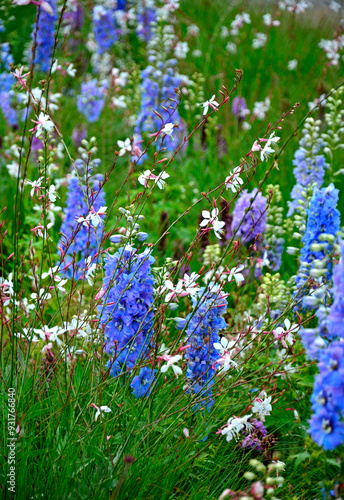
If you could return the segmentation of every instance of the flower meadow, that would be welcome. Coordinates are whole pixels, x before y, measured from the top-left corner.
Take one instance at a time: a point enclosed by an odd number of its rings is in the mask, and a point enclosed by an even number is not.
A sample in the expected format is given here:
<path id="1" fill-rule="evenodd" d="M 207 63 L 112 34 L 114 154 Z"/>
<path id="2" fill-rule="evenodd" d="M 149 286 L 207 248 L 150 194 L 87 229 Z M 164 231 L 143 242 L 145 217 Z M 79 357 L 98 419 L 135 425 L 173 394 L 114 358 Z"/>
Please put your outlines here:
<path id="1" fill-rule="evenodd" d="M 146 499 L 339 500 L 344 498 L 344 187 L 344 5 L 335 1 L 284 0 L 273 2 L 182 0 L 6 0 L 0 4 L 0 223 L 1 265 L 0 288 L 1 334 L 1 498 L 60 499 Z"/>

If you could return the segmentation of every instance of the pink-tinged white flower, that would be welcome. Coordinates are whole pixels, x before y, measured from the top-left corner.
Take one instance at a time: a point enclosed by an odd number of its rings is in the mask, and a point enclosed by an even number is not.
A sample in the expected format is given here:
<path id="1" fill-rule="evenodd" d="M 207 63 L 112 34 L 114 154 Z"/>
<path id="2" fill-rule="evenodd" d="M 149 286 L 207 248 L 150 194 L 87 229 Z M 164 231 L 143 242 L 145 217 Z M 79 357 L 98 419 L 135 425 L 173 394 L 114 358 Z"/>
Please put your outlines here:
<path id="1" fill-rule="evenodd" d="M 264 120 L 267 112 L 269 111 L 270 107 L 270 98 L 268 97 L 263 101 L 258 101 L 254 103 L 253 110 L 253 116 L 257 118 L 259 120 Z"/>
<path id="2" fill-rule="evenodd" d="M 30 196 L 33 197 L 36 190 L 36 192 L 37 196 L 42 188 L 42 183 L 44 179 L 45 178 L 41 177 L 39 179 L 35 181 L 31 181 L 28 179 L 25 180 L 25 184 L 27 184 L 31 185 L 32 188 L 30 192 Z"/>
<path id="3" fill-rule="evenodd" d="M 94 211 L 93 206 L 92 209 L 91 218 L 91 222 L 94 227 L 96 227 L 100 224 L 103 224 L 103 220 L 101 216 L 104 215 L 106 215 L 107 208 L 105 205 L 104 207 L 100 207 L 98 211 Z"/>
<path id="4" fill-rule="evenodd" d="M 229 442 L 233 439 L 237 440 L 239 436 L 239 432 L 245 428 L 249 433 L 252 427 L 247 420 L 253 415 L 251 414 L 241 417 L 231 417 L 225 426 L 216 433 L 221 434 L 227 437 L 226 438 L 227 442 Z"/>
<path id="5" fill-rule="evenodd" d="M 53 296 L 48 292 L 46 292 L 42 287 L 39 291 L 39 294 L 35 293 L 33 293 L 31 294 L 31 298 L 35 301 L 43 301 L 48 300 Z"/>
<path id="6" fill-rule="evenodd" d="M 184 436 L 187 438 L 189 438 L 189 430 L 186 428 L 184 428 L 183 431 Z"/>
<path id="7" fill-rule="evenodd" d="M 121 148 L 119 152 L 119 156 L 123 156 L 126 152 L 131 152 L 132 150 L 131 142 L 130 138 L 128 138 L 124 141 L 118 140 L 117 143 L 120 148 Z"/>
<path id="8" fill-rule="evenodd" d="M 48 193 L 49 200 L 52 202 L 55 202 L 57 197 L 58 197 L 55 185 L 51 184 L 53 185 L 50 185 Z"/>
<path id="9" fill-rule="evenodd" d="M 341 4 L 335 1 L 332 1 L 329 6 L 329 8 L 335 12 L 340 12 L 341 8 Z"/>
<path id="10" fill-rule="evenodd" d="M 268 142 L 267 142 L 264 147 L 260 152 L 260 158 L 262 162 L 268 159 L 269 155 L 275 152 L 274 149 L 271 148 Z"/>
<path id="11" fill-rule="evenodd" d="M 272 14 L 268 13 L 264 15 L 263 16 L 263 21 L 265 25 L 269 27 L 274 26 L 276 27 L 280 25 L 280 21 L 278 20 L 273 20 L 271 15 Z"/>
<path id="12" fill-rule="evenodd" d="M 62 279 L 56 283 L 54 288 L 56 287 L 57 290 L 63 293 L 67 292 L 66 291 L 64 287 L 64 286 L 68 281 L 68 279 Z"/>
<path id="13" fill-rule="evenodd" d="M 181 280 L 185 289 L 186 294 L 192 296 L 197 294 L 197 293 L 200 289 L 197 282 L 200 277 L 201 276 L 194 272 L 189 276 L 189 275 L 185 273 L 183 279 Z"/>
<path id="14" fill-rule="evenodd" d="M 27 85 L 27 81 L 25 77 L 29 76 L 30 72 L 27 73 L 23 75 L 22 73 L 23 73 L 24 66 L 22 66 L 19 70 L 17 69 L 13 70 L 15 71 L 10 73 L 17 79 L 16 88 L 18 85 L 21 86 L 21 89 L 25 89 Z"/>
<path id="15" fill-rule="evenodd" d="M 17 178 L 19 170 L 19 165 L 17 162 L 13 161 L 13 162 L 6 165 L 6 167 L 8 170 L 9 175 L 15 178 Z"/>
<path id="16" fill-rule="evenodd" d="M 160 189 L 164 189 L 166 185 L 166 182 L 163 180 L 169 178 L 170 176 L 167 172 L 163 171 L 155 178 L 155 182 L 159 188 Z"/>
<path id="17" fill-rule="evenodd" d="M 259 258 L 258 257 L 256 266 L 259 270 L 259 268 L 263 268 L 265 266 L 269 267 L 270 266 L 270 262 L 268 258 L 267 257 L 267 253 L 265 250 L 263 257 L 264 258 Z"/>
<path id="18" fill-rule="evenodd" d="M 174 125 L 175 124 L 170 123 L 166 123 L 168 124 L 165 124 L 161 131 L 165 134 L 171 137 L 172 141 L 173 140 L 172 133 L 173 135 Z"/>
<path id="19" fill-rule="evenodd" d="M 218 216 L 219 212 L 218 208 L 214 208 L 211 213 L 207 210 L 203 210 L 202 213 L 203 219 L 200 224 L 202 228 L 206 226 L 210 223 L 211 224 L 214 231 L 215 236 L 219 239 L 221 239 L 221 235 L 224 231 L 223 228 L 225 225 L 225 223 L 219 220 L 218 221 Z"/>
<path id="20" fill-rule="evenodd" d="M 38 137 L 42 134 L 43 130 L 47 131 L 48 133 L 52 131 L 53 130 L 55 126 L 53 122 L 51 121 L 49 116 L 44 114 L 43 112 L 40 112 L 39 116 L 37 121 L 33 120 L 32 121 L 37 124 L 34 128 L 29 130 L 35 132 L 37 137 Z"/>
<path id="21" fill-rule="evenodd" d="M 85 276 L 90 286 L 93 286 L 94 274 L 95 273 L 97 268 L 97 264 L 95 263 L 93 263 L 91 264 L 92 257 L 88 257 L 85 261 L 86 266 L 85 267 Z"/>
<path id="22" fill-rule="evenodd" d="M 67 331 L 66 329 L 63 329 L 58 326 L 52 327 L 47 326 L 49 325 L 44 325 L 42 329 L 34 329 L 33 331 L 39 336 L 41 340 L 52 342 L 56 342 L 59 347 L 63 343 L 59 337 L 59 336 Z"/>
<path id="23" fill-rule="evenodd" d="M 234 345 L 235 345 L 235 341 L 229 340 L 225 337 L 222 337 L 220 343 L 213 343 L 214 348 L 218 350 L 220 354 L 220 359 L 216 363 L 220 365 L 222 371 L 226 372 L 232 367 L 237 368 L 237 363 L 231 359 L 231 351 Z"/>
<path id="24" fill-rule="evenodd" d="M 121 108 L 123 109 L 127 107 L 126 100 L 125 101 L 125 96 L 121 95 L 122 96 L 116 96 L 112 97 L 112 103 L 115 108 Z"/>
<path id="25" fill-rule="evenodd" d="M 2 277 L 0 277 L 0 284 L 1 298 L 4 306 L 6 306 L 10 303 L 10 299 L 11 297 L 14 293 L 14 286 L 12 278 L 12 274 L 11 272 L 6 280 Z"/>
<path id="26" fill-rule="evenodd" d="M 95 415 L 95 420 L 96 422 L 100 415 L 101 417 L 103 413 L 108 413 L 112 411 L 108 406 L 102 406 L 98 407 L 93 403 L 92 402 L 91 407 L 94 407 L 97 411 Z"/>
<path id="27" fill-rule="evenodd" d="M 12 0 L 12 4 L 20 6 L 22 6 L 30 4 L 30 3 L 42 8 L 44 9 L 48 14 L 53 15 L 53 10 L 51 6 L 48 2 L 43 1 L 29 0 Z"/>
<path id="28" fill-rule="evenodd" d="M 149 187 L 148 184 L 148 182 L 151 178 L 152 173 L 151 170 L 145 170 L 139 177 L 137 181 L 145 187 Z"/>
<path id="29" fill-rule="evenodd" d="M 294 342 L 294 338 L 293 333 L 297 333 L 299 329 L 299 325 L 295 324 L 291 325 L 289 319 L 285 319 L 284 321 L 285 329 L 282 327 L 278 327 L 271 332 L 273 333 L 275 340 L 280 340 L 283 346 L 286 348 L 288 347 L 288 342 L 291 346 Z"/>
<path id="30" fill-rule="evenodd" d="M 199 106 L 203 106 L 203 115 L 206 115 L 208 112 L 209 107 L 216 111 L 219 106 L 218 102 L 216 101 L 215 100 L 215 95 L 213 95 L 210 100 L 204 102 L 199 104 Z"/>
<path id="31" fill-rule="evenodd" d="M 182 359 L 181 355 L 170 356 L 166 354 L 165 354 L 159 358 L 167 362 L 167 363 L 162 366 L 161 368 L 161 372 L 164 373 L 171 367 L 173 371 L 175 376 L 177 377 L 183 373 L 181 368 L 175 364 Z"/>
<path id="32" fill-rule="evenodd" d="M 32 231 L 35 235 L 46 239 L 48 237 L 47 230 L 51 228 L 53 226 L 53 222 L 49 222 L 51 223 L 48 223 L 46 227 L 45 227 L 40 223 L 37 224 L 39 225 L 29 231 Z"/>
<path id="33" fill-rule="evenodd" d="M 244 277 L 242 273 L 239 271 L 242 271 L 244 269 L 244 265 L 239 265 L 232 269 L 231 270 L 228 277 L 228 281 L 230 282 L 234 277 L 234 281 L 235 279 L 237 285 L 244 281 Z"/>
<path id="34" fill-rule="evenodd" d="M 233 172 L 230 172 L 230 174 L 225 180 L 226 189 L 228 190 L 230 188 L 235 194 L 239 189 L 240 191 L 240 185 L 242 185 L 244 181 L 240 178 L 241 171 L 241 167 L 239 166 L 235 168 Z"/>
<path id="35" fill-rule="evenodd" d="M 259 397 L 255 397 L 253 405 L 251 409 L 253 413 L 257 413 L 262 421 L 264 420 L 265 416 L 269 416 L 271 411 L 272 411 L 271 400 L 271 396 L 267 397 L 266 391 L 262 391 L 259 395 Z"/>

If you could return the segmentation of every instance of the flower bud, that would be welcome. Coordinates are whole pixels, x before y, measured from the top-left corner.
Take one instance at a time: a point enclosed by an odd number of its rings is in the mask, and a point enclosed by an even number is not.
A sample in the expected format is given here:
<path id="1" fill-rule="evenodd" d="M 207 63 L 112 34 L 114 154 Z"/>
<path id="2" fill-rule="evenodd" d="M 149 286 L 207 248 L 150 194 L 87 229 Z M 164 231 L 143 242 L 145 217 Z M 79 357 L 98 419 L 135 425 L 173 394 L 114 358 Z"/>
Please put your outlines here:
<path id="1" fill-rule="evenodd" d="M 117 244 L 121 242 L 124 237 L 125 239 L 125 236 L 120 234 L 116 234 L 112 236 L 111 235 L 110 239 L 112 243 Z"/>
<path id="2" fill-rule="evenodd" d="M 244 477 L 248 480 L 252 480 L 257 476 L 253 473 L 254 472 L 248 471 L 244 473 Z"/>
<path id="3" fill-rule="evenodd" d="M 145 241 L 147 239 L 148 235 L 148 233 L 144 232 L 139 232 L 137 235 L 137 239 L 140 241 Z"/>

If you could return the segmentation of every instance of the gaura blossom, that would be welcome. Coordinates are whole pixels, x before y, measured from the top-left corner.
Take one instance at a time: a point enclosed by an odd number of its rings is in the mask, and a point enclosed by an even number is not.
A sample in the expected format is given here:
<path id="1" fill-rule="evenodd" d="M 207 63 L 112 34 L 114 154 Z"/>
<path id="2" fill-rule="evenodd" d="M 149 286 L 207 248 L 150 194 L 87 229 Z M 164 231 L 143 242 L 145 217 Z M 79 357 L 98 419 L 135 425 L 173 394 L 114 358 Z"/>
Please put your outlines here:
<path id="1" fill-rule="evenodd" d="M 219 221 L 218 218 L 219 211 L 218 208 L 214 208 L 211 213 L 207 210 L 203 210 L 202 213 L 203 219 L 200 224 L 200 227 L 204 227 L 211 223 L 216 237 L 221 240 L 221 234 L 224 232 L 223 227 L 225 226 L 225 222 Z"/>
<path id="2" fill-rule="evenodd" d="M 285 329 L 282 327 L 277 327 L 277 328 L 273 330 L 273 333 L 275 340 L 281 340 L 282 345 L 286 348 L 288 347 L 287 343 L 291 344 L 292 345 L 294 341 L 294 337 L 292 333 L 291 332 L 295 333 L 299 330 L 299 326 L 296 324 L 291 325 L 289 319 L 285 319 L 284 321 Z"/>
<path id="3" fill-rule="evenodd" d="M 119 152 L 119 156 L 123 156 L 126 152 L 131 152 L 132 149 L 131 142 L 130 138 L 128 138 L 124 141 L 118 140 L 117 143 L 120 148 L 121 148 Z"/>
<path id="4" fill-rule="evenodd" d="M 262 421 L 264 421 L 265 416 L 268 416 L 272 410 L 272 407 L 270 403 L 271 401 L 271 396 L 267 397 L 267 395 L 264 390 L 258 395 L 261 397 L 256 397 L 253 404 L 252 409 L 251 409 L 253 413 L 258 413 L 259 416 Z"/>
<path id="5" fill-rule="evenodd" d="M 216 100 L 215 102 L 215 93 L 211 98 L 210 100 L 204 102 L 199 104 L 199 106 L 203 106 L 203 115 L 206 115 L 208 112 L 209 106 L 214 110 L 216 111 L 219 106 L 219 104 Z"/>
<path id="6" fill-rule="evenodd" d="M 164 189 L 166 185 L 166 184 L 164 180 L 171 176 L 165 172 L 162 172 L 157 176 L 150 171 L 152 170 L 146 170 L 140 175 L 138 179 L 139 183 L 143 185 L 145 187 L 149 187 L 148 182 L 150 180 L 154 180 L 154 181 L 160 189 Z"/>
<path id="7" fill-rule="evenodd" d="M 48 133 L 52 131 L 53 130 L 55 126 L 53 122 L 51 121 L 49 116 L 44 114 L 45 113 L 41 112 L 40 113 L 37 121 L 33 120 L 32 121 L 37 124 L 34 128 L 29 130 L 30 131 L 35 132 L 37 137 L 38 137 L 42 134 L 43 130 L 47 131 Z"/>
<path id="8" fill-rule="evenodd" d="M 161 372 L 163 373 L 167 372 L 168 368 L 171 367 L 173 371 L 175 376 L 177 377 L 183 373 L 181 368 L 175 364 L 182 359 L 181 355 L 170 356 L 166 354 L 164 354 L 160 359 L 161 359 L 168 362 L 161 367 Z"/>
<path id="9" fill-rule="evenodd" d="M 240 185 L 242 185 L 244 181 L 240 178 L 241 171 L 241 167 L 239 166 L 235 168 L 233 172 L 230 172 L 230 174 L 225 180 L 226 190 L 231 189 L 235 194 L 239 189 L 240 191 Z"/>
<path id="10" fill-rule="evenodd" d="M 97 408 L 96 409 L 97 411 L 95 415 L 95 422 L 102 414 L 103 413 L 108 413 L 112 411 L 108 406 L 104 406 L 98 407 L 93 403 L 92 402 L 91 407 Z"/>
<path id="11" fill-rule="evenodd" d="M 239 271 L 242 271 L 244 269 L 244 265 L 239 265 L 231 270 L 229 274 L 228 279 L 229 282 L 234 278 L 238 286 L 241 282 L 245 281 L 244 280 L 244 277 L 242 273 Z"/>

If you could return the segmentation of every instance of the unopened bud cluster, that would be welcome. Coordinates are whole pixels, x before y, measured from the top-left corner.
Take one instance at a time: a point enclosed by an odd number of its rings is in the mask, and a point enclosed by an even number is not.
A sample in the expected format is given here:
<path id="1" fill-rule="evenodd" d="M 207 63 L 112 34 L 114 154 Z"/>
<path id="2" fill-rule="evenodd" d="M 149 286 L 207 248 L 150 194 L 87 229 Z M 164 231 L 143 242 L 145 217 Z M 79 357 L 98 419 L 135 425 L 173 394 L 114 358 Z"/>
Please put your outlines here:
<path id="1" fill-rule="evenodd" d="M 288 301 L 289 296 L 289 292 L 287 287 L 284 281 L 281 277 L 279 273 L 274 274 L 266 273 L 263 277 L 263 282 L 261 286 L 261 291 L 258 295 L 258 302 L 256 307 L 259 312 L 265 312 L 268 308 L 270 311 L 270 317 L 273 318 L 276 314 L 280 314 L 284 309 Z"/>

